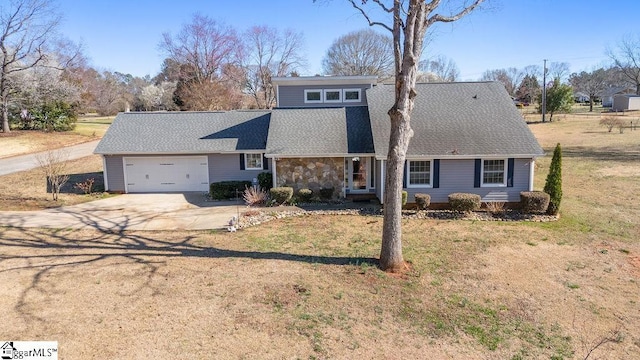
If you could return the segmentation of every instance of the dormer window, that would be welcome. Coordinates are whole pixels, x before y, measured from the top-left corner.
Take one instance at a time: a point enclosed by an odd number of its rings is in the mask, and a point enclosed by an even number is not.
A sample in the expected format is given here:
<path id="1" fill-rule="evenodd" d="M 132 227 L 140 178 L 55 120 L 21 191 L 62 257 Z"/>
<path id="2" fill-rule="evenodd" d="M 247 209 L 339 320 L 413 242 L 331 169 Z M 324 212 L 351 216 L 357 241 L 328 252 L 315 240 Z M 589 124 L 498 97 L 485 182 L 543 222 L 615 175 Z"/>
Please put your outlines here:
<path id="1" fill-rule="evenodd" d="M 304 89 L 304 104 L 330 104 L 351 103 L 355 103 L 352 105 L 359 105 L 357 103 L 363 103 L 362 96 L 363 88 L 332 88 L 328 89 Z"/>
<path id="2" fill-rule="evenodd" d="M 343 101 L 346 102 L 359 102 L 361 101 L 360 96 L 361 98 L 361 89 L 344 89 L 343 92 L 344 93 L 343 97 Z"/>
<path id="3" fill-rule="evenodd" d="M 325 89 L 324 92 L 324 102 L 327 103 L 342 102 L 342 90 L 340 89 Z"/>
<path id="4" fill-rule="evenodd" d="M 305 102 L 306 103 L 321 103 L 323 102 L 322 97 L 322 90 L 317 89 L 319 90 L 304 90 Z"/>

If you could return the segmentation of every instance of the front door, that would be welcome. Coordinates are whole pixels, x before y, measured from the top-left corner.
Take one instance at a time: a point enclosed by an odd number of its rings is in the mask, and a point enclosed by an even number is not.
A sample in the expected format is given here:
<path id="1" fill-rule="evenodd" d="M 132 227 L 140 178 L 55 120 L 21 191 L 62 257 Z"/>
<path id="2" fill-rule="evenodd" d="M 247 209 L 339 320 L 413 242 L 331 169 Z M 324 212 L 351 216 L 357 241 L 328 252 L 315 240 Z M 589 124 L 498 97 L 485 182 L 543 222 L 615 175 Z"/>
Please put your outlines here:
<path id="1" fill-rule="evenodd" d="M 368 190 L 368 186 L 370 175 L 369 173 L 370 165 L 369 163 L 370 159 L 366 157 L 352 157 L 354 158 L 347 158 L 349 187 L 350 192 L 365 192 Z"/>

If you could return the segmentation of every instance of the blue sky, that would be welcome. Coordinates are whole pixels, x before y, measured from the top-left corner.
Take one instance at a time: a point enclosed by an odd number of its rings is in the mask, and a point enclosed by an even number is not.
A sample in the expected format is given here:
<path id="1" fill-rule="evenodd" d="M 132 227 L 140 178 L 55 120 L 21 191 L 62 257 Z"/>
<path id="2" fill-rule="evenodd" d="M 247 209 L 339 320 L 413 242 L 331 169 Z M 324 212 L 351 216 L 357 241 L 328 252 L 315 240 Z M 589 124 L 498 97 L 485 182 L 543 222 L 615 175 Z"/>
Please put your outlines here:
<path id="1" fill-rule="evenodd" d="M 57 0 L 58 5 L 65 18 L 60 31 L 71 40 L 83 43 L 92 66 L 101 69 L 129 73 L 136 76 L 155 75 L 160 69 L 163 57 L 158 47 L 163 32 L 176 33 L 197 12 L 233 26 L 240 32 L 254 25 L 266 25 L 282 29 L 289 28 L 303 32 L 305 39 L 305 52 L 309 65 L 302 75 L 313 75 L 321 72 L 321 61 L 327 49 L 336 38 L 348 32 L 368 27 L 365 21 L 345 0 L 321 0 L 315 3 L 311 0 L 231 0 Z M 489 0 L 486 8 L 454 23 L 435 25 L 426 51 L 428 55 L 443 55 L 454 60 L 459 67 L 462 80 L 477 80 L 485 70 L 512 67 L 520 68 L 533 64 L 541 66 L 543 60 L 570 63 L 572 71 L 590 70 L 607 62 L 605 51 L 608 46 L 612 47 L 626 35 L 640 36 L 638 17 L 640 13 L 640 0 L 620 0 L 607 2 L 592 0 Z"/>

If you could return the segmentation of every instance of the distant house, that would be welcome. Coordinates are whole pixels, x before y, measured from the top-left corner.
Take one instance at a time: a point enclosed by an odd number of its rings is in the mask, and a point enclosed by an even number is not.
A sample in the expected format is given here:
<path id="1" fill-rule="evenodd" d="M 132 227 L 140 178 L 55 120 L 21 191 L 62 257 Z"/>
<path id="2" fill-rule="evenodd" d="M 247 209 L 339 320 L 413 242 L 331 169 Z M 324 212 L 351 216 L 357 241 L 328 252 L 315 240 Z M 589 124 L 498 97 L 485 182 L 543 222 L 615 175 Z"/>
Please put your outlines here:
<path id="1" fill-rule="evenodd" d="M 628 94 L 633 91 L 627 86 L 613 86 L 602 91 L 597 95 L 601 98 L 603 107 L 613 107 L 613 96 L 620 94 Z"/>
<path id="2" fill-rule="evenodd" d="M 613 96 L 612 111 L 623 111 L 636 110 L 640 110 L 640 95 L 630 94 L 618 94 Z"/>
<path id="3" fill-rule="evenodd" d="M 273 173 L 274 185 L 309 189 L 333 188 L 335 197 L 369 196 L 383 199 L 390 128 L 388 110 L 393 103 L 394 85 L 378 84 L 374 76 L 340 77 L 289 77 L 272 79 L 277 91 L 277 108 L 267 111 L 128 113 L 118 115 L 96 149 L 104 158 L 105 187 L 111 192 L 207 191 L 209 183 L 227 180 L 251 180 L 264 170 Z M 411 121 L 414 134 L 408 150 L 403 187 L 409 192 L 409 202 L 413 202 L 415 193 L 429 193 L 433 203 L 445 203 L 450 192 L 478 193 L 484 201 L 518 202 L 520 192 L 533 189 L 535 160 L 544 153 L 502 85 L 498 82 L 418 83 L 416 101 Z"/>
<path id="4" fill-rule="evenodd" d="M 577 91 L 579 92 L 574 92 L 573 97 L 574 97 L 574 101 L 578 103 L 582 103 L 589 102 L 590 98 L 591 97 L 587 94 L 583 92 L 581 92 Z"/>

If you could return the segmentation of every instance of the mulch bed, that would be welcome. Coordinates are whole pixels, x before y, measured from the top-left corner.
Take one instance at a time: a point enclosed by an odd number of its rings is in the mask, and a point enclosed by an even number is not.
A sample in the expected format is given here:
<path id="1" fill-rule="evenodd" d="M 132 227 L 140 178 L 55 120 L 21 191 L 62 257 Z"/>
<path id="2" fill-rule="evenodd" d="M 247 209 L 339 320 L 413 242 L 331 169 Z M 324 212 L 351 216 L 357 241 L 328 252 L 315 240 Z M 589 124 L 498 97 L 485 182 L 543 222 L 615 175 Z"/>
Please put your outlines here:
<path id="1" fill-rule="evenodd" d="M 459 212 L 448 210 L 424 210 L 420 211 L 410 210 L 405 210 L 403 213 L 403 218 L 408 219 L 427 219 L 450 220 L 485 221 L 512 221 L 545 222 L 554 221 L 558 220 L 558 216 L 542 214 L 525 214 L 515 210 L 508 210 L 498 213 L 492 213 L 484 211 L 468 212 Z M 383 216 L 383 209 L 376 207 L 365 207 L 361 208 L 322 210 L 308 210 L 300 209 L 279 211 L 273 208 L 253 208 L 245 212 L 238 221 L 236 228 L 240 229 L 258 225 L 265 222 L 290 217 L 322 215 L 351 215 L 381 217 Z"/>

